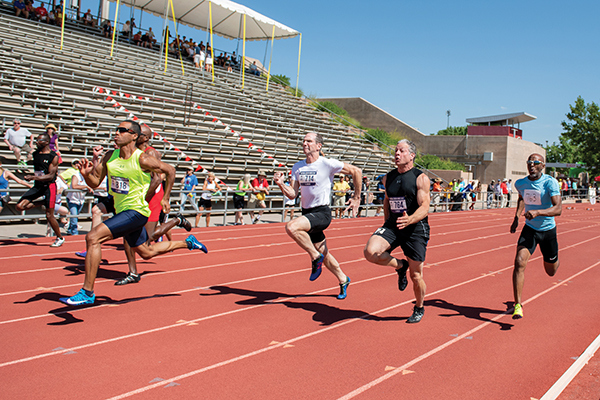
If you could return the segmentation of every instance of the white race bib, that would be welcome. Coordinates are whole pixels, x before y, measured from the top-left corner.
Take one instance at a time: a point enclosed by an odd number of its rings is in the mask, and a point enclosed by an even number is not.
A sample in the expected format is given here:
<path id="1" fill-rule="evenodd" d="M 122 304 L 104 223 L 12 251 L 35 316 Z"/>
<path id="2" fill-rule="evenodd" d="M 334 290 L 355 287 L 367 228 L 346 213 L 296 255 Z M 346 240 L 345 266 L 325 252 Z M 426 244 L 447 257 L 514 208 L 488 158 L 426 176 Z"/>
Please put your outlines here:
<path id="1" fill-rule="evenodd" d="M 525 204 L 530 205 L 541 205 L 541 193 L 536 190 L 526 189 L 525 188 L 523 197 Z"/>
<path id="2" fill-rule="evenodd" d="M 389 197 L 389 202 L 390 208 L 392 213 L 398 213 L 400 214 L 406 211 L 407 211 L 406 201 L 404 197 L 391 197 L 390 199 Z"/>
<path id="3" fill-rule="evenodd" d="M 317 172 L 315 171 L 302 171 L 298 173 L 299 181 L 299 182 L 301 186 L 315 186 L 316 184 L 316 178 Z"/>
<path id="4" fill-rule="evenodd" d="M 129 184 L 129 180 L 128 178 L 118 177 L 111 176 L 111 188 L 114 193 L 123 194 L 128 194 L 129 192 L 130 185 Z"/>

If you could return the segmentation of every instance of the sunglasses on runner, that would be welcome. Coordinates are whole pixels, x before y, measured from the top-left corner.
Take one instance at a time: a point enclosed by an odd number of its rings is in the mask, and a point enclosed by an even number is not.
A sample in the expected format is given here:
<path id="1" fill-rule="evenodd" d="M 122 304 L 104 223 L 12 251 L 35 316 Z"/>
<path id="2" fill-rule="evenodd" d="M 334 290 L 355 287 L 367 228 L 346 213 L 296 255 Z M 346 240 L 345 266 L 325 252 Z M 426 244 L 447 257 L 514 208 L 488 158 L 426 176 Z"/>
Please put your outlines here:
<path id="1" fill-rule="evenodd" d="M 527 163 L 527 165 L 539 165 L 543 163 L 542 161 L 536 160 L 528 160 Z"/>
<path id="2" fill-rule="evenodd" d="M 133 133 L 129 128 L 121 127 L 117 127 L 115 130 L 120 133 L 130 132 Z"/>

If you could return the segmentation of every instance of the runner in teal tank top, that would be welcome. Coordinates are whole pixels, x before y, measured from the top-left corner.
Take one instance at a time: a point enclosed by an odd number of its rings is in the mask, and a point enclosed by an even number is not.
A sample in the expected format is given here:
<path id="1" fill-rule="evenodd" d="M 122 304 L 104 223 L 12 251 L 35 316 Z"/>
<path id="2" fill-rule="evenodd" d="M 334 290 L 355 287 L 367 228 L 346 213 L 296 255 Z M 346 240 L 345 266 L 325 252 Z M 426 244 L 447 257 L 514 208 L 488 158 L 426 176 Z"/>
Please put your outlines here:
<path id="1" fill-rule="evenodd" d="M 147 155 L 136 148 L 136 140 L 141 133 L 140 126 L 136 121 L 123 121 L 116 129 L 115 140 L 118 149 L 107 153 L 100 162 L 95 164 L 84 158 L 77 166 L 89 186 L 96 189 L 107 175 L 108 176 L 110 191 L 115 198 L 116 214 L 91 230 L 86 236 L 85 278 L 82 289 L 72 297 L 59 299 L 64 303 L 75 306 L 93 304 L 95 300 L 94 283 L 102 256 L 101 251 L 101 243 L 123 236 L 131 248 L 145 260 L 178 249 L 200 250 L 206 253 L 207 248 L 192 235 L 188 236 L 184 241 L 167 241 L 151 244 L 147 243 L 148 237 L 144 226 L 150 213 L 145 197 L 150 183 L 150 173 L 166 174 L 166 182 L 164 194 L 161 204 L 164 213 L 168 214 L 170 210 L 169 199 L 175 176 L 175 168 L 153 157 Z"/>

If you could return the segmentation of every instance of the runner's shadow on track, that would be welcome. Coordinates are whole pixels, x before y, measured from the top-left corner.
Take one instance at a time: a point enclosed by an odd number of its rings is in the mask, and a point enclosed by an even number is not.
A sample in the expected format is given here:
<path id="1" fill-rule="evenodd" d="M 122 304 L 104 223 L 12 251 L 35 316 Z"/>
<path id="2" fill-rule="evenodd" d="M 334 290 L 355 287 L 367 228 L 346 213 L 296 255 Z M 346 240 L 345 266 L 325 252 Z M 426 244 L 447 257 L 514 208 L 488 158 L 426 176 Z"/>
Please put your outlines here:
<path id="1" fill-rule="evenodd" d="M 99 268 L 97 274 L 97 278 L 101 278 L 108 279 L 116 281 L 120 280 L 126 277 L 127 273 L 123 271 L 117 271 L 103 268 Z M 71 272 L 71 273 L 65 276 L 79 276 L 85 274 L 85 266 L 81 264 L 63 267 L 64 269 Z M 157 270 L 155 271 L 144 271 L 138 274 L 142 276 L 149 274 L 164 272 L 164 271 Z M 127 263 L 114 263 L 110 266 L 115 266 L 124 265 L 126 270 Z M 138 263 L 138 266 L 144 264 L 146 263 Z"/>
<path id="2" fill-rule="evenodd" d="M 38 243 L 20 240 L 8 239 L 2 239 L 4 240 L 0 240 L 0 246 L 7 245 L 14 245 L 18 244 L 36 246 L 40 246 L 40 244 Z"/>
<path id="3" fill-rule="evenodd" d="M 496 314 L 494 315 L 505 314 L 510 308 L 510 303 L 504 303 L 508 306 L 506 310 L 495 310 L 487 308 L 466 306 L 457 305 L 440 299 L 433 299 L 424 301 L 424 305 L 440 308 L 446 310 L 454 311 L 456 313 L 438 314 L 443 317 L 463 316 L 467 318 L 496 324 L 500 326 L 500 330 L 510 330 L 514 325 L 509 323 L 505 323 L 497 321 L 493 321 L 492 319 L 482 316 L 482 314 Z"/>
<path id="4" fill-rule="evenodd" d="M 361 319 L 377 321 L 395 321 L 407 319 L 398 317 L 380 317 L 375 315 L 371 315 L 361 310 L 348 310 L 320 303 L 312 302 L 308 302 L 290 301 L 293 299 L 297 299 L 313 297 L 320 298 L 335 298 L 337 295 L 291 295 L 286 293 L 266 291 L 255 291 L 247 289 L 242 289 L 223 286 L 213 286 L 209 288 L 216 291 L 216 293 L 201 293 L 200 296 L 208 296 L 225 295 L 230 294 L 250 297 L 247 299 L 236 301 L 236 304 L 244 305 L 281 304 L 289 308 L 306 310 L 314 313 L 313 320 L 320 323 L 324 327 L 348 319 Z"/>
<path id="5" fill-rule="evenodd" d="M 49 301 L 59 303 L 62 307 L 48 311 L 49 314 L 52 314 L 62 319 L 62 321 L 48 323 L 47 325 L 55 326 L 70 325 L 70 324 L 83 322 L 85 321 L 74 316 L 71 312 L 104 305 L 120 305 L 149 299 L 180 296 L 179 294 L 157 294 L 149 296 L 144 296 L 131 298 L 120 300 L 115 300 L 106 296 L 97 296 L 94 304 L 85 306 L 77 307 L 66 305 L 58 300 L 62 297 L 69 297 L 55 292 L 46 292 L 40 293 L 24 301 L 15 301 L 14 304 L 26 304 L 39 301 Z"/>

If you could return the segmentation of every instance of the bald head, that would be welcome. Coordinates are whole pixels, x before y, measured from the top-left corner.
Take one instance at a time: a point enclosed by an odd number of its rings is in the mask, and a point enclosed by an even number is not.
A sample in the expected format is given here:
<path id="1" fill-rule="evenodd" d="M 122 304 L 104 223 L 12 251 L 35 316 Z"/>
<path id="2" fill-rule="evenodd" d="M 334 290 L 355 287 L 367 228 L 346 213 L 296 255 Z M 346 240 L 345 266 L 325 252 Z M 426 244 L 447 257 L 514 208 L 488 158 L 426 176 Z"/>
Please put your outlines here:
<path id="1" fill-rule="evenodd" d="M 542 155 L 537 153 L 532 153 L 528 158 L 528 160 L 537 160 L 541 161 L 545 163 L 545 160 L 543 156 Z"/>

